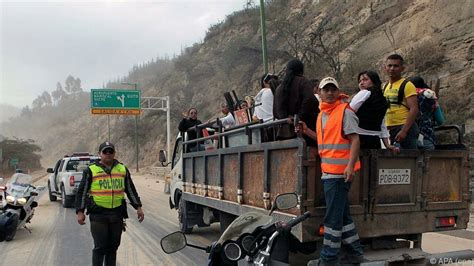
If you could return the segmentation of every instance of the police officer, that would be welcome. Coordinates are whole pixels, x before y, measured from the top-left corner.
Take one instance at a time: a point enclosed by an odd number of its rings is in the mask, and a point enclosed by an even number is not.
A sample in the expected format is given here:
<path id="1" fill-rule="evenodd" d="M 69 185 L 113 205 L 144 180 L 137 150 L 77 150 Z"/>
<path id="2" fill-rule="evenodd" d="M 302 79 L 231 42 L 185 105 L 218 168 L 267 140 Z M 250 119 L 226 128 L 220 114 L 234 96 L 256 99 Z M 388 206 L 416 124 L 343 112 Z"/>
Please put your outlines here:
<path id="1" fill-rule="evenodd" d="M 76 195 L 76 208 L 77 220 L 80 225 L 85 225 L 85 216 L 84 211 L 86 208 L 91 224 L 91 231 L 94 242 L 92 261 L 93 266 L 100 265 L 116 265 L 116 253 L 120 243 L 122 230 L 124 230 L 124 219 L 128 217 L 126 211 L 125 192 L 131 204 L 137 211 L 138 221 L 142 222 L 144 218 L 144 214 L 141 202 L 131 178 L 129 170 L 121 163 L 115 159 L 115 148 L 113 144 L 109 142 L 105 142 L 99 145 L 99 152 L 100 160 L 94 162 L 89 165 L 88 169 L 84 170 L 82 179 Z"/>

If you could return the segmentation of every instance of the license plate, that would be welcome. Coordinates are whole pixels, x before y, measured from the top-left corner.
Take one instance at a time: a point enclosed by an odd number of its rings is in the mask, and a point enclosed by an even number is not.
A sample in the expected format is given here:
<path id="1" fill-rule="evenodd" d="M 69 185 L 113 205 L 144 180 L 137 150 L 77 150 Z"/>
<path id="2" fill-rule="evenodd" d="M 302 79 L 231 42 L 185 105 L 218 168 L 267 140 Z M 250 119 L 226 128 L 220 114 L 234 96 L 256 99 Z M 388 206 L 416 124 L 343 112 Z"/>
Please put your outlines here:
<path id="1" fill-rule="evenodd" d="M 379 169 L 378 184 L 381 185 L 393 185 L 406 184 L 410 184 L 411 176 L 411 169 Z"/>

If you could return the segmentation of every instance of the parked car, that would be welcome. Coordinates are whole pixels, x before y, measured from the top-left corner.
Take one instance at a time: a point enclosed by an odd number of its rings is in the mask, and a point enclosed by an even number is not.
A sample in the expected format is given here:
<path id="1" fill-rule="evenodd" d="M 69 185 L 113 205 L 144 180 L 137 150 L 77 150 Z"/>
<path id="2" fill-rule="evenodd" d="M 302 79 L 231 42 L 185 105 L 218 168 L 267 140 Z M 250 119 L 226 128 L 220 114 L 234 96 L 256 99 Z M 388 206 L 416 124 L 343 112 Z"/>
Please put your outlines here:
<path id="1" fill-rule="evenodd" d="M 73 207 L 74 203 L 75 195 L 82 177 L 83 172 L 91 162 L 100 159 L 97 156 L 86 153 L 74 153 L 71 155 L 66 155 L 63 159 L 58 160 L 54 168 L 48 168 L 46 172 L 51 173 L 48 179 L 48 183 L 49 197 L 50 201 L 56 201 L 58 196 L 62 199 L 62 207 L 66 208 Z"/>

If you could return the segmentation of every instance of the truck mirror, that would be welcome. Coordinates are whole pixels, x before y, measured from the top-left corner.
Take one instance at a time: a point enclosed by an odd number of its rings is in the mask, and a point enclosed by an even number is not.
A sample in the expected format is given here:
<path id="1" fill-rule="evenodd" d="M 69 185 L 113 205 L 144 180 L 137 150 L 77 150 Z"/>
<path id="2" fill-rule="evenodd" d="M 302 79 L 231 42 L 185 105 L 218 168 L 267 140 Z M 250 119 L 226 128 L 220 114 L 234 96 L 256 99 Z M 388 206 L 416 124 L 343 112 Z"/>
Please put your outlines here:
<path id="1" fill-rule="evenodd" d="M 186 247 L 187 242 L 185 236 L 182 232 L 178 231 L 173 233 L 172 233 L 162 238 L 160 242 L 162 249 L 165 253 L 170 254 L 178 251 Z"/>
<path id="2" fill-rule="evenodd" d="M 298 204 L 298 196 L 294 193 L 284 193 L 286 194 L 281 194 L 276 197 L 274 207 L 275 205 L 277 209 L 282 210 L 290 209 L 297 206 Z"/>
<path id="3" fill-rule="evenodd" d="M 164 150 L 160 150 L 159 153 L 159 160 L 162 164 L 163 163 L 167 161 L 166 158 L 166 154 Z"/>
<path id="4" fill-rule="evenodd" d="M 47 168 L 47 173 L 54 173 L 54 172 L 53 168 Z"/>

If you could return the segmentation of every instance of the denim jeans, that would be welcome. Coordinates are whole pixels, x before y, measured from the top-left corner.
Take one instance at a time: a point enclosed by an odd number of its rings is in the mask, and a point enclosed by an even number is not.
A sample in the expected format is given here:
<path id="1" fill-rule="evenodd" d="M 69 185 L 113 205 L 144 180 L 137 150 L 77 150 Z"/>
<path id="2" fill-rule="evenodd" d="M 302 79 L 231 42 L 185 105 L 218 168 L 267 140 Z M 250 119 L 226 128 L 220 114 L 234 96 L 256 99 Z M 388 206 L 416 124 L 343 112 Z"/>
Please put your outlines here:
<path id="1" fill-rule="evenodd" d="M 344 182 L 343 178 L 322 179 L 323 184 L 326 204 L 326 213 L 324 219 L 324 238 L 323 247 L 320 256 L 321 261 L 325 263 L 330 264 L 337 262 L 340 253 L 341 245 L 345 244 L 349 256 L 360 257 L 363 255 L 363 249 L 356 229 L 350 214 L 349 209 L 348 194 L 351 184 L 350 182 Z"/>
<path id="2" fill-rule="evenodd" d="M 413 123 L 413 124 L 407 133 L 406 138 L 402 141 L 400 143 L 400 148 L 403 149 L 418 149 L 418 141 L 419 129 L 416 123 Z M 398 133 L 402 129 L 403 125 L 399 125 L 401 126 L 396 126 L 391 128 L 389 131 L 390 136 L 390 140 L 392 144 L 395 142 L 395 138 Z"/>

